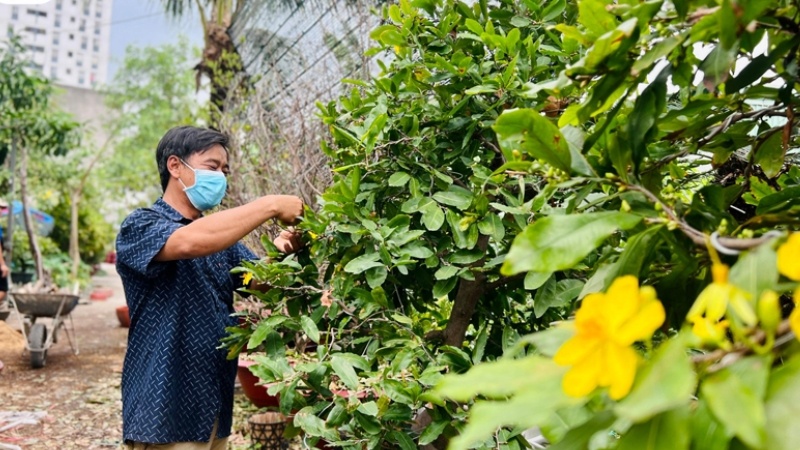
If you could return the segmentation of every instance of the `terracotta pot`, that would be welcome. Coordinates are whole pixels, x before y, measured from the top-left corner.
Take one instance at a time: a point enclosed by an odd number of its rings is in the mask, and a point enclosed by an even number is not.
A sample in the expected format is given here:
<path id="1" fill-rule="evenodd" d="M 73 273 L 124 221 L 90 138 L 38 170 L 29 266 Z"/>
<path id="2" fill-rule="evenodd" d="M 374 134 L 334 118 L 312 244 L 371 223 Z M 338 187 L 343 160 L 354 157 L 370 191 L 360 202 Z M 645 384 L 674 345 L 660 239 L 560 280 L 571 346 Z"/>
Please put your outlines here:
<path id="1" fill-rule="evenodd" d="M 127 328 L 130 326 L 129 307 L 127 306 L 121 306 L 116 308 L 116 314 L 119 321 L 121 327 Z"/>
<path id="2" fill-rule="evenodd" d="M 102 301 L 106 300 L 113 295 L 113 290 L 110 288 L 95 288 L 90 295 L 90 299 L 97 301 Z"/>
<path id="3" fill-rule="evenodd" d="M 260 379 L 250 371 L 249 367 L 257 363 L 253 361 L 240 359 L 238 362 L 237 376 L 241 385 L 245 396 L 256 406 L 260 408 L 267 407 L 278 407 L 280 403 L 280 399 L 278 395 L 270 395 L 267 391 L 268 386 L 259 384 Z"/>

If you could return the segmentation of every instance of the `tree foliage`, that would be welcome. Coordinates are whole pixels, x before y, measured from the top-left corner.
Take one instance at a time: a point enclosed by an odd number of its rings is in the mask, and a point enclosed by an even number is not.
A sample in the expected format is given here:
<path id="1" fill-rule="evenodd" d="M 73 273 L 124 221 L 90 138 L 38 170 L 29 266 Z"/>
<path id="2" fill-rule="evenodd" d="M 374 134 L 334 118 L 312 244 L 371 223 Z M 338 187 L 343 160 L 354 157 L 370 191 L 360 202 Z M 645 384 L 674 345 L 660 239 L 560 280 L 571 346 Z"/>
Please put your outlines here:
<path id="1" fill-rule="evenodd" d="M 789 327 L 800 329 L 800 313 L 788 317 L 800 269 L 790 256 L 800 247 L 797 237 L 782 241 L 797 222 L 799 172 L 792 164 L 797 137 L 794 113 L 800 28 L 795 4 L 785 1 L 510 1 L 404 0 L 383 10 L 385 23 L 374 30 L 375 54 L 390 53 L 373 80 L 356 83 L 351 93 L 319 109 L 331 136 L 324 148 L 336 177 L 302 225 L 310 242 L 305 253 L 284 258 L 265 240 L 271 260 L 244 265 L 240 270 L 273 288 L 256 296 L 272 314 L 232 330 L 227 342 L 233 354 L 246 349 L 266 352 L 253 371 L 281 393 L 281 409 L 295 413 L 293 424 L 307 434 L 353 448 L 444 448 L 522 448 L 522 430 L 538 426 L 555 448 L 721 448 L 785 449 L 796 447 L 797 346 Z"/>

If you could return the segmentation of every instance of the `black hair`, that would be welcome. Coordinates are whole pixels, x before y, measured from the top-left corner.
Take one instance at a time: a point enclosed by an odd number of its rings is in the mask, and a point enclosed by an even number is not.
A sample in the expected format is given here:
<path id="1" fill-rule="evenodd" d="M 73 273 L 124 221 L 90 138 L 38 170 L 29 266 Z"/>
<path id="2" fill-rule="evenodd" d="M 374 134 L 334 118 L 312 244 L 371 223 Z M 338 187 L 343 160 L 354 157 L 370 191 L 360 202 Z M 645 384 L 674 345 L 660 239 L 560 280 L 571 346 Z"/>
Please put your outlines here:
<path id="1" fill-rule="evenodd" d="M 162 191 L 166 191 L 167 186 L 170 176 L 167 166 L 167 161 L 170 156 L 176 156 L 184 161 L 192 155 L 196 153 L 203 153 L 218 144 L 227 150 L 228 137 L 217 131 L 209 129 L 190 126 L 180 126 L 171 129 L 162 137 L 158 144 L 156 152 L 156 158 L 161 181 Z"/>

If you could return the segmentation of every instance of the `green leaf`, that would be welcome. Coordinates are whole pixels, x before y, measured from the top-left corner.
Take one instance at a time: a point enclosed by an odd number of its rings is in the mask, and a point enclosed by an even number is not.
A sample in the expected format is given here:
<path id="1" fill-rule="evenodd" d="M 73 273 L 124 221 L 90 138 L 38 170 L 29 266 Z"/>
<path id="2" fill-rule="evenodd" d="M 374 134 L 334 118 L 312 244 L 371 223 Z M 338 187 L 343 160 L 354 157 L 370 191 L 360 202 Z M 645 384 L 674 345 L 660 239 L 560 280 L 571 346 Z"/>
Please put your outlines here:
<path id="1" fill-rule="evenodd" d="M 396 172 L 390 176 L 388 182 L 389 186 L 398 187 L 405 185 L 410 179 L 410 175 L 404 172 Z"/>
<path id="2" fill-rule="evenodd" d="M 499 244 L 505 236 L 505 228 L 501 219 L 496 213 L 488 213 L 478 224 L 478 230 L 484 235 L 491 236 Z"/>
<path id="3" fill-rule="evenodd" d="M 641 220 L 640 216 L 619 212 L 599 212 L 572 215 L 550 216 L 537 220 L 516 237 L 501 271 L 506 276 L 526 271 L 533 271 L 546 273 L 572 268 L 582 260 L 617 230 L 627 230 L 637 225 Z"/>
<path id="4" fill-rule="evenodd" d="M 497 134 L 500 146 L 507 159 L 514 160 L 513 150 L 524 152 L 536 158 L 544 161 L 556 168 L 569 173 L 571 168 L 571 156 L 569 146 L 559 129 L 548 119 L 542 116 L 538 111 L 531 109 L 506 110 L 497 120 L 493 128 Z"/>
<path id="5" fill-rule="evenodd" d="M 797 425 L 797 419 L 800 415 L 800 357 L 796 354 L 782 366 L 774 370 L 770 376 L 764 407 L 766 419 L 766 441 L 763 448 L 771 450 L 796 450 L 798 442 L 800 442 L 800 429 Z"/>
<path id="6" fill-rule="evenodd" d="M 438 203 L 428 198 L 427 198 L 419 202 L 419 211 L 421 212 L 422 216 L 421 220 L 423 225 L 430 231 L 435 231 L 440 229 L 444 223 L 445 219 L 445 215 Z"/>
<path id="7" fill-rule="evenodd" d="M 503 399 L 527 390 L 541 390 L 538 386 L 556 379 L 560 382 L 561 376 L 566 372 L 566 368 L 557 365 L 549 359 L 538 356 L 531 356 L 520 359 L 502 358 L 495 361 L 477 365 L 464 374 L 447 374 L 434 389 L 434 393 L 439 396 L 457 401 L 468 401 L 479 395 L 488 398 Z"/>
<path id="8" fill-rule="evenodd" d="M 719 37 L 720 45 L 727 50 L 733 48 L 737 40 L 737 33 L 738 25 L 735 12 L 730 0 L 722 0 L 722 4 L 716 13 L 719 27 Z"/>
<path id="9" fill-rule="evenodd" d="M 331 366 L 333 370 L 343 383 L 351 390 L 357 390 L 359 385 L 358 378 L 352 364 L 348 359 L 344 358 L 337 354 L 333 354 L 331 358 Z"/>
<path id="10" fill-rule="evenodd" d="M 783 135 L 779 132 L 773 132 L 766 140 L 760 141 L 755 150 L 755 162 L 760 165 L 765 175 L 769 178 L 774 178 L 780 173 L 784 165 L 785 153 L 785 149 L 783 145 Z"/>
<path id="11" fill-rule="evenodd" d="M 687 430 L 690 424 L 688 406 L 662 413 L 643 423 L 635 425 L 619 439 L 618 450 L 685 450 L 689 448 L 689 434 Z"/>
<path id="12" fill-rule="evenodd" d="M 714 415 L 731 433 L 735 435 L 750 447 L 761 448 L 766 437 L 765 424 L 766 419 L 764 405 L 761 400 L 738 376 L 729 370 L 725 369 L 706 378 L 701 386 L 702 397 L 707 403 Z M 765 379 L 768 372 L 768 367 L 762 365 L 761 370 Z"/>
<path id="13" fill-rule="evenodd" d="M 730 71 L 734 63 L 738 48 L 724 49 L 722 45 L 717 45 L 708 55 L 698 68 L 704 72 L 704 78 L 703 83 L 708 90 L 713 92 L 715 88 L 726 81 L 730 75 Z"/>
<path id="14" fill-rule="evenodd" d="M 358 274 L 372 268 L 385 266 L 384 264 L 378 261 L 381 256 L 377 253 L 370 253 L 355 258 L 346 264 L 344 269 L 346 273 Z"/>
<path id="15" fill-rule="evenodd" d="M 550 450 L 573 450 L 590 448 L 589 444 L 593 436 L 599 432 L 608 429 L 614 422 L 614 416 L 608 411 L 602 411 L 595 414 L 585 423 L 570 429 L 563 438 L 553 445 L 546 447 Z"/>
<path id="16" fill-rule="evenodd" d="M 449 292 L 453 290 L 457 284 L 459 279 L 458 277 L 453 277 L 445 280 L 437 281 L 434 285 L 432 292 L 434 298 L 440 298 L 446 296 Z"/>
<path id="17" fill-rule="evenodd" d="M 615 411 L 619 416 L 635 422 L 640 422 L 676 407 L 688 404 L 696 386 L 696 377 L 693 366 L 686 353 L 685 337 L 680 336 L 670 339 L 657 350 L 654 356 L 637 375 L 635 383 L 630 394 L 616 406 Z"/>
<path id="18" fill-rule="evenodd" d="M 747 252 L 734 264 L 730 271 L 730 277 L 731 283 L 741 288 L 749 293 L 753 301 L 757 300 L 763 291 L 769 289 L 773 289 L 779 280 L 779 274 L 777 268 L 777 258 L 775 250 L 769 245 L 761 245 L 755 249 Z"/>
<path id="19" fill-rule="evenodd" d="M 697 408 L 692 416 L 691 425 L 691 429 L 692 441 L 695 449 L 710 450 L 728 450 L 729 443 L 732 437 L 727 434 L 724 426 L 714 417 L 705 401 L 701 399 L 697 403 Z"/>
<path id="20" fill-rule="evenodd" d="M 388 275 L 388 272 L 385 266 L 378 267 L 374 267 L 366 271 L 366 279 L 368 284 L 370 288 L 374 289 L 382 285 L 385 281 Z"/>
<path id="21" fill-rule="evenodd" d="M 472 202 L 473 197 L 472 192 L 459 186 L 451 185 L 447 191 L 441 191 L 434 194 L 433 199 L 442 204 L 455 207 L 461 210 L 466 210 Z"/>
<path id="22" fill-rule="evenodd" d="M 417 450 L 417 447 L 409 435 L 399 431 L 392 431 L 390 434 L 391 439 L 398 443 L 401 450 Z"/>
<path id="23" fill-rule="evenodd" d="M 547 420 L 555 411 L 571 405 L 578 404 L 580 400 L 568 397 L 563 392 L 561 385 L 563 369 L 546 359 L 533 357 L 536 361 L 532 364 L 508 367 L 503 365 L 499 368 L 490 368 L 481 374 L 480 378 L 472 380 L 472 391 L 485 392 L 484 387 L 494 386 L 498 387 L 506 382 L 510 383 L 502 391 L 510 393 L 516 391 L 509 401 L 478 401 L 470 408 L 467 426 L 451 441 L 450 448 L 457 450 L 471 448 L 477 442 L 492 436 L 500 426 L 504 426 L 524 429 L 532 427 Z M 469 376 L 473 372 L 492 363 L 485 363 L 477 366 L 465 375 Z M 510 374 L 507 369 L 518 370 Z"/>
<path id="24" fill-rule="evenodd" d="M 257 327 L 254 331 L 250 337 L 247 347 L 249 349 L 254 349 L 260 345 L 264 340 L 269 332 L 270 332 L 274 329 L 271 324 L 263 320 Z"/>
<path id="25" fill-rule="evenodd" d="M 778 59 L 785 56 L 800 40 L 797 36 L 795 38 L 786 40 L 777 45 L 768 55 L 760 55 L 756 57 L 734 78 L 726 82 L 725 89 L 726 93 L 731 94 L 735 93 L 741 89 L 746 87 L 757 81 L 761 77 L 769 70 L 770 70 Z"/>
<path id="26" fill-rule="evenodd" d="M 566 7 L 566 0 L 555 0 L 547 3 L 542 11 L 541 20 L 547 22 L 553 20 L 557 18 L 562 14 Z"/>
<path id="27" fill-rule="evenodd" d="M 526 276 L 524 280 L 524 288 L 527 290 L 534 290 L 538 289 L 548 281 L 552 277 L 552 273 L 548 273 L 536 272 L 530 271 Z"/>
<path id="28" fill-rule="evenodd" d="M 329 441 L 338 441 L 340 438 L 335 430 L 328 428 L 323 420 L 315 415 L 312 407 L 305 407 L 295 414 L 294 419 L 294 424 L 298 426 L 308 434 L 312 436 L 320 436 Z"/>
<path id="29" fill-rule="evenodd" d="M 639 278 L 642 272 L 644 262 L 651 253 L 651 250 L 655 248 L 660 238 L 660 232 L 664 226 L 652 226 L 628 239 L 624 249 L 618 260 L 612 267 L 605 279 L 605 286 L 609 286 L 614 279 L 624 275 L 633 275 Z"/>
<path id="30" fill-rule="evenodd" d="M 464 23 L 467 28 L 468 29 L 473 33 L 479 36 L 483 34 L 484 30 L 482 26 L 476 20 L 468 18 L 469 19 L 466 19 Z"/>
<path id="31" fill-rule="evenodd" d="M 765 196 L 759 201 L 756 212 L 759 215 L 770 213 L 774 213 L 791 209 L 800 204 L 800 186 L 792 186 L 770 195 Z"/>
<path id="32" fill-rule="evenodd" d="M 433 442 L 441 435 L 445 428 L 449 425 L 449 421 L 445 420 L 441 420 L 439 421 L 435 421 L 428 425 L 423 431 L 420 436 L 419 441 L 419 446 L 427 445 Z"/>
<path id="33" fill-rule="evenodd" d="M 309 316 L 303 316 L 300 318 L 301 326 L 304 332 L 313 342 L 318 343 L 320 338 L 320 333 L 318 328 L 315 322 Z"/>
<path id="34" fill-rule="evenodd" d="M 443 266 L 438 269 L 434 275 L 435 280 L 444 280 L 448 279 L 457 275 L 460 269 L 459 267 L 453 266 Z"/>
<path id="35" fill-rule="evenodd" d="M 578 20 L 595 37 L 602 35 L 609 31 L 614 30 L 617 26 L 617 19 L 606 8 L 607 2 L 600 0 L 584 0 L 578 3 L 579 9 L 579 15 Z"/>
<path id="36" fill-rule="evenodd" d="M 578 296 L 584 285 L 583 281 L 572 279 L 561 280 L 556 283 L 554 277 L 551 277 L 546 284 L 538 290 L 534 299 L 534 311 L 537 318 L 541 317 L 550 308 L 557 307 L 563 307 L 567 305 Z"/>

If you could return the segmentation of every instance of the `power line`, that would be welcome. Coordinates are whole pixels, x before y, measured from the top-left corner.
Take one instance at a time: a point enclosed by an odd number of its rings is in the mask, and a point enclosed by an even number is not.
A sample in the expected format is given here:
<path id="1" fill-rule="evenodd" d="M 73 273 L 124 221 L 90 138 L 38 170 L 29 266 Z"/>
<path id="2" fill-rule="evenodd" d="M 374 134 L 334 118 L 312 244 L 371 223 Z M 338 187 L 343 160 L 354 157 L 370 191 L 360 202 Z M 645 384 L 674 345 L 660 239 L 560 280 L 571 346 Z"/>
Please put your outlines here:
<path id="1" fill-rule="evenodd" d="M 323 59 L 335 51 L 345 40 L 349 36 L 355 31 L 359 29 L 365 22 L 366 20 L 362 18 L 360 22 L 352 28 L 330 47 L 330 49 L 321 55 L 298 74 L 294 75 L 291 82 L 282 87 L 282 90 L 273 95 L 267 102 L 270 103 L 279 96 L 286 93 L 289 87 L 290 87 L 306 73 Z"/>
<path id="2" fill-rule="evenodd" d="M 259 75 L 265 77 L 275 68 L 285 55 L 289 53 L 299 41 L 303 39 L 307 33 L 314 29 L 319 22 L 332 10 L 335 5 L 333 1 L 330 6 L 305 30 L 301 34 L 276 60 L 272 62 L 272 66 L 264 73 Z"/>
<path id="3" fill-rule="evenodd" d="M 273 32 L 265 43 L 261 45 L 259 50 L 257 54 L 253 57 L 249 63 L 245 65 L 245 69 L 247 69 L 258 59 L 269 44 L 278 34 L 284 26 L 291 21 L 296 12 L 303 8 L 303 4 L 299 4 L 290 14 L 284 22 L 280 25 L 278 29 Z"/>

